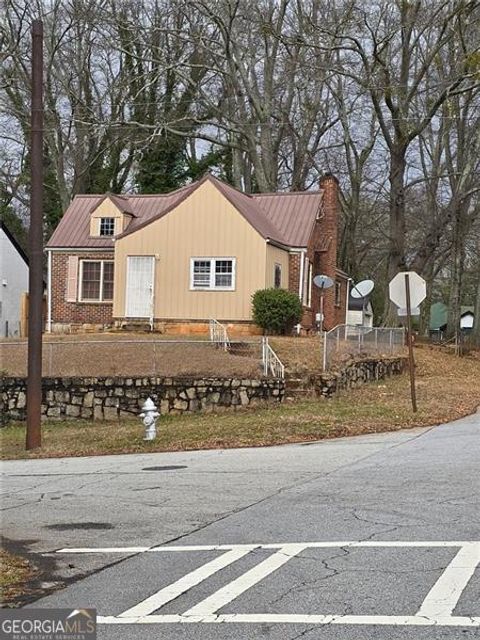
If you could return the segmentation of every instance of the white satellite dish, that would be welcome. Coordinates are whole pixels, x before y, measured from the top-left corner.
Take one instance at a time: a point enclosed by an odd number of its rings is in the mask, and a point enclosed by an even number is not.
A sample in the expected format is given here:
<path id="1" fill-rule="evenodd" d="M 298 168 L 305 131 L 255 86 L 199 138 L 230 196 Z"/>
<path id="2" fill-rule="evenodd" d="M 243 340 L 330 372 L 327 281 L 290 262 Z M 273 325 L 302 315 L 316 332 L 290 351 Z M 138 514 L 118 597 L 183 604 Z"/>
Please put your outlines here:
<path id="1" fill-rule="evenodd" d="M 333 286 L 333 280 L 329 277 L 325 275 L 318 275 L 314 277 L 313 282 L 315 285 L 321 289 L 325 289 L 329 288 Z"/>
<path id="2" fill-rule="evenodd" d="M 369 295 L 372 291 L 374 287 L 374 282 L 371 280 L 363 280 L 357 284 L 352 286 L 350 293 L 353 298 L 364 298 Z"/>

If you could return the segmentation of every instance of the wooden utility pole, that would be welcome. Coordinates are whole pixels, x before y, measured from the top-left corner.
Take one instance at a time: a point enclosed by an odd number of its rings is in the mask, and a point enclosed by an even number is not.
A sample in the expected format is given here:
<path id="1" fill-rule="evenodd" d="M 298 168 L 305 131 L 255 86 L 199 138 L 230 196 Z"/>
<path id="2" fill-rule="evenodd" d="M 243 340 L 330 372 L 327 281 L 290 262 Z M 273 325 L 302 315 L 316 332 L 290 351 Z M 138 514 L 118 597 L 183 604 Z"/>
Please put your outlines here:
<path id="1" fill-rule="evenodd" d="M 29 245 L 29 301 L 28 346 L 27 400 L 27 419 L 26 450 L 41 447 L 42 354 L 42 313 L 43 291 L 43 131 L 43 25 L 41 20 L 34 20 L 32 26 L 32 82 L 31 105 L 31 142 L 30 157 L 31 179 Z"/>

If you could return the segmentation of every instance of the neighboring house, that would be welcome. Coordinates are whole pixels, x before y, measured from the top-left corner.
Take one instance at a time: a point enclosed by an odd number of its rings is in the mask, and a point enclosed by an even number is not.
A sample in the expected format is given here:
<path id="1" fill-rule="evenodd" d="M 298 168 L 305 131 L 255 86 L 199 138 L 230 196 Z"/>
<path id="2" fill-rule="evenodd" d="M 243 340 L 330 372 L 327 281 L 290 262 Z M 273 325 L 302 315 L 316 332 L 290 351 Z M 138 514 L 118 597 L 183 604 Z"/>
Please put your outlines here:
<path id="1" fill-rule="evenodd" d="M 338 181 L 330 174 L 322 179 L 319 191 L 247 195 L 208 174 L 200 180 L 171 193 L 158 195 L 79 195 L 75 197 L 48 243 L 49 285 L 47 330 L 64 331 L 150 323 L 157 330 L 174 332 L 203 330 L 211 317 L 229 325 L 232 331 L 255 332 L 252 320 L 251 299 L 256 290 L 271 287 L 285 288 L 298 294 L 302 301 L 304 310 L 302 325 L 308 329 L 313 327 L 320 305 L 319 291 L 312 283 L 314 275 L 325 273 L 337 282 L 325 295 L 325 326 L 330 328 L 345 321 L 347 275 L 336 268 L 337 244 Z"/>
<path id="2" fill-rule="evenodd" d="M 461 330 L 466 333 L 470 333 L 473 329 L 474 325 L 474 306 L 461 306 L 460 326 Z"/>
<path id="3" fill-rule="evenodd" d="M 27 256 L 3 221 L 0 224 L 0 336 L 5 337 L 18 336 L 22 334 L 21 320 L 22 298 L 28 291 L 29 268 Z"/>
<path id="4" fill-rule="evenodd" d="M 430 306 L 430 334 L 434 337 L 442 339 L 446 331 L 448 322 L 448 315 L 449 311 L 447 305 L 440 302 L 436 302 Z M 473 330 L 474 324 L 474 306 L 462 306 L 460 309 L 460 328 L 463 333 L 469 333 Z"/>
<path id="5" fill-rule="evenodd" d="M 373 327 L 373 310 L 372 305 L 368 298 L 355 298 L 349 295 L 349 301 L 347 319 L 347 324 L 351 325 L 369 327 Z"/>

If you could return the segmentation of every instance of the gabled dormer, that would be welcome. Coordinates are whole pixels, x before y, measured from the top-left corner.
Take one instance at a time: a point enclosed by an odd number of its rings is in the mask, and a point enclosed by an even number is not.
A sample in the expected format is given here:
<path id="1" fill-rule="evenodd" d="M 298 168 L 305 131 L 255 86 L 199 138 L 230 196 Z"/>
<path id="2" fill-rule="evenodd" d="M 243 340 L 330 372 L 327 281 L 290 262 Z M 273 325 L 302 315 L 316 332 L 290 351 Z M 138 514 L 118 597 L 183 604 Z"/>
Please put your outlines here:
<path id="1" fill-rule="evenodd" d="M 95 206 L 91 211 L 90 216 L 90 237 L 113 238 L 126 230 L 132 219 L 136 216 L 127 197 L 112 194 L 106 194 Z"/>

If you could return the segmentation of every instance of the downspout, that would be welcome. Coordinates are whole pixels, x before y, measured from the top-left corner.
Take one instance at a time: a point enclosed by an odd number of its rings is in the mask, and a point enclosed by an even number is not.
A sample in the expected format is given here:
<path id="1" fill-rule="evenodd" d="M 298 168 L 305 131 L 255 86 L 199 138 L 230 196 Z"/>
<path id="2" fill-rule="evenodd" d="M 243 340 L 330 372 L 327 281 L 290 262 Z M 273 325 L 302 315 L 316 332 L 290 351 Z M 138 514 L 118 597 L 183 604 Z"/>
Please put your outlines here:
<path id="1" fill-rule="evenodd" d="M 52 306 L 51 293 L 52 271 L 52 254 L 51 250 L 47 250 L 47 328 L 47 332 L 51 334 L 52 328 Z"/>

